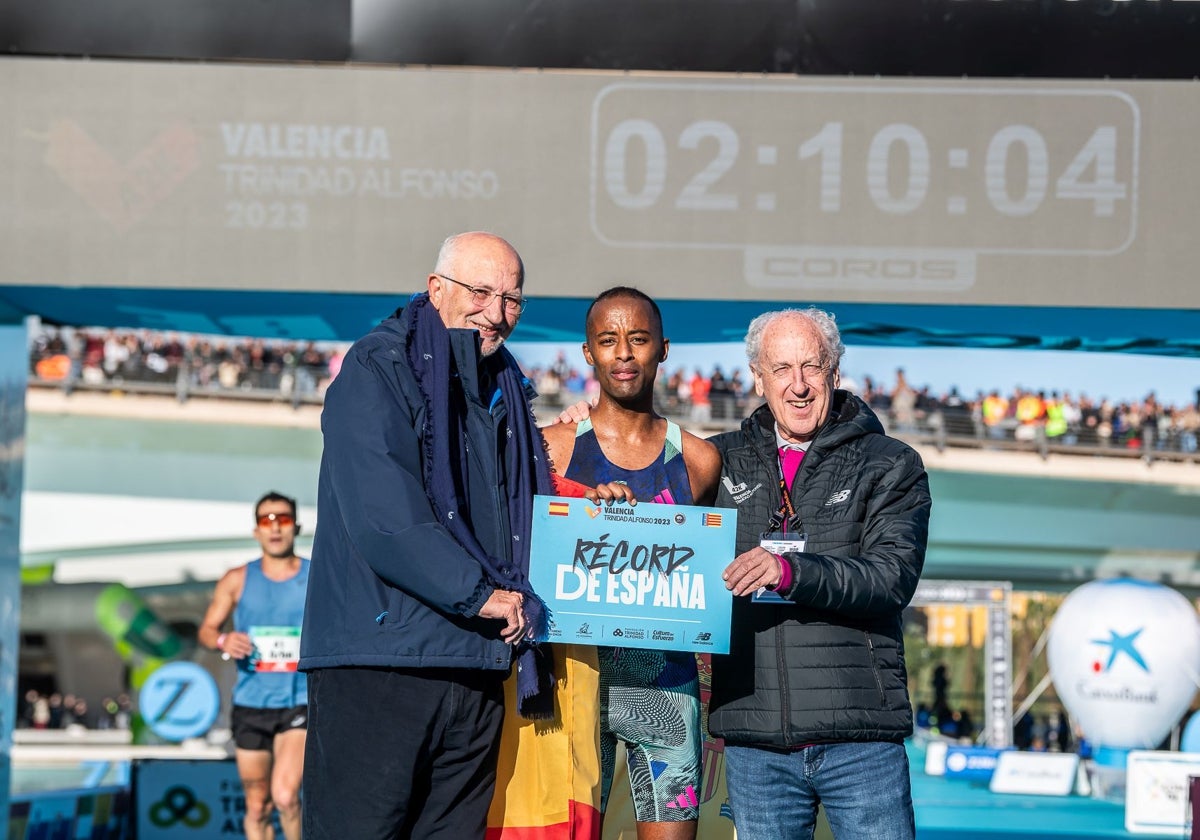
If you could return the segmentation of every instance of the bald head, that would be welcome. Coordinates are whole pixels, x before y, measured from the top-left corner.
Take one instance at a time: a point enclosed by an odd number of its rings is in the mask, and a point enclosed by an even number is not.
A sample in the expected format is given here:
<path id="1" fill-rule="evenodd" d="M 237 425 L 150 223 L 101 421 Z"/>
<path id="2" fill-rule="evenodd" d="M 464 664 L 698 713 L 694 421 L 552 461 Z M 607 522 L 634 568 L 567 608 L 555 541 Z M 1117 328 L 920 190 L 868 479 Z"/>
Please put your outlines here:
<path id="1" fill-rule="evenodd" d="M 518 253 L 505 239 L 490 233 L 476 231 L 457 234 L 446 239 L 440 250 L 434 272 L 428 276 L 428 289 L 431 302 L 448 328 L 472 329 L 479 333 L 482 355 L 487 356 L 497 351 L 513 330 L 520 316 L 524 270 L 523 263 Z"/>
<path id="2" fill-rule="evenodd" d="M 519 277 L 518 284 L 523 286 L 524 274 L 523 262 L 514 247 L 500 236 L 484 231 L 472 231 L 451 235 L 445 239 L 439 251 L 435 268 L 436 273 L 447 274 L 458 279 L 454 273 L 459 260 L 465 258 L 475 259 L 485 251 L 494 250 L 496 257 L 513 260 L 517 267 Z"/>

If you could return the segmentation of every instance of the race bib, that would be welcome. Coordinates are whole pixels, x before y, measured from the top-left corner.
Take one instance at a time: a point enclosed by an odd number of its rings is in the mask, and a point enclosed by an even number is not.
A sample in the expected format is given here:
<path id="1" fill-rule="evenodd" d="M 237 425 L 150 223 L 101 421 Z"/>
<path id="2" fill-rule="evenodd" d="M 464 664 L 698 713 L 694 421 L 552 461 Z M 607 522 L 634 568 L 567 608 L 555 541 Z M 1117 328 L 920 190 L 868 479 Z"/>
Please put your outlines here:
<path id="1" fill-rule="evenodd" d="M 254 659 L 254 669 L 258 672 L 296 672 L 300 655 L 300 645 L 301 631 L 300 627 L 286 626 L 256 626 L 250 628 L 249 634 L 255 646 Z"/>

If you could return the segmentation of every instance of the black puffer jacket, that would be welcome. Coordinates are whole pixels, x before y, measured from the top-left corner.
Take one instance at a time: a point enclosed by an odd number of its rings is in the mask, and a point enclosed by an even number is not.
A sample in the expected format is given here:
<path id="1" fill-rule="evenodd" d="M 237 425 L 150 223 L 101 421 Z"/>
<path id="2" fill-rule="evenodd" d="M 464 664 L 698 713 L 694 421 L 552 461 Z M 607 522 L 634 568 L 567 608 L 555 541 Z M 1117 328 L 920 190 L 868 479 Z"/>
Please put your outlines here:
<path id="1" fill-rule="evenodd" d="M 878 419 L 857 396 L 836 390 L 830 419 L 812 442 L 793 483 L 791 498 L 808 539 L 805 552 L 785 555 L 793 571 L 792 588 L 781 593 L 793 604 L 751 603 L 748 597 L 734 599 L 731 654 L 714 657 L 709 729 L 733 743 L 786 747 L 821 742 L 901 741 L 913 731 L 902 639 L 901 612 L 913 596 L 924 563 L 931 503 L 927 477 L 919 455 L 906 444 L 886 436 Z M 724 468 L 716 505 L 738 509 L 738 553 L 757 546 L 772 514 L 779 509 L 779 472 L 773 417 L 764 405 L 734 431 L 711 438 L 722 453 Z"/>

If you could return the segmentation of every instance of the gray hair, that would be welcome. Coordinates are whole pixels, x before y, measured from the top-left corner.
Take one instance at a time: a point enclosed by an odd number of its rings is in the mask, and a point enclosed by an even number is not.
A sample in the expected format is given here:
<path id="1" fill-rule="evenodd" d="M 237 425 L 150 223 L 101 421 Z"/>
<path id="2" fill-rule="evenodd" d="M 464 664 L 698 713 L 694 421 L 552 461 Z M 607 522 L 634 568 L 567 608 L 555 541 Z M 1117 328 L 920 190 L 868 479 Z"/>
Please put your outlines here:
<path id="1" fill-rule="evenodd" d="M 745 339 L 745 347 L 747 359 L 751 367 L 757 367 L 762 348 L 762 338 L 767 328 L 778 320 L 785 319 L 800 319 L 808 321 L 815 329 L 820 337 L 823 348 L 823 362 L 835 370 L 839 368 L 841 359 L 845 352 L 845 348 L 833 314 L 814 307 L 803 309 L 792 308 L 767 312 L 759 315 L 750 322 Z"/>
<path id="2" fill-rule="evenodd" d="M 484 231 L 469 231 L 451 235 L 444 240 L 439 250 L 434 270 L 438 274 L 446 274 L 452 271 L 451 266 L 455 265 L 459 250 L 465 243 L 474 238 L 483 237 L 491 238 L 503 243 L 512 253 L 518 264 L 519 272 L 518 282 L 523 285 L 525 274 L 523 260 L 512 245 L 498 235 Z"/>

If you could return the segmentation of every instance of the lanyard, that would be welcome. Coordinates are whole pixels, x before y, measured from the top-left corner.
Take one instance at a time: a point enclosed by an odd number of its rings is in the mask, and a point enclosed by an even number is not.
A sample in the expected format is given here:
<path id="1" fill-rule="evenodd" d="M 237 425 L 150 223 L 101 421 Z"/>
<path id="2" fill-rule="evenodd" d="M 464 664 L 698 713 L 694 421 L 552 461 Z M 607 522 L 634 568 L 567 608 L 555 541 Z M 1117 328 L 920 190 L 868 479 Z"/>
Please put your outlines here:
<path id="1" fill-rule="evenodd" d="M 800 523 L 791 501 L 786 479 L 783 471 L 782 456 L 778 460 L 780 499 L 781 498 L 780 506 L 777 512 L 771 516 L 770 530 L 786 533 L 790 530 L 798 532 Z"/>

